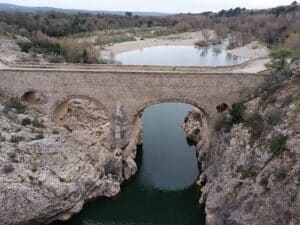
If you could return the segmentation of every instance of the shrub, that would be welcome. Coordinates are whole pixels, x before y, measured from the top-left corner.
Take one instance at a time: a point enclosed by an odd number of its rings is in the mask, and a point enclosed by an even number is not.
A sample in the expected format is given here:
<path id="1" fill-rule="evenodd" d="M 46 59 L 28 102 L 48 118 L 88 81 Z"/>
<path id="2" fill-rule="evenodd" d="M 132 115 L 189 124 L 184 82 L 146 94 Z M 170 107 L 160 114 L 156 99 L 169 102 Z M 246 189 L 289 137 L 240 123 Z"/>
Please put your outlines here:
<path id="1" fill-rule="evenodd" d="M 294 53 L 293 50 L 285 48 L 280 49 L 276 50 L 275 50 L 271 52 L 270 57 L 272 58 L 271 63 L 265 65 L 270 69 L 276 71 L 280 71 L 284 69 L 288 64 L 287 59 L 292 57 L 293 53 Z"/>
<path id="2" fill-rule="evenodd" d="M 56 54 L 52 53 L 54 54 L 50 54 L 47 59 L 50 63 L 61 63 L 65 62 L 65 58 L 61 55 Z"/>
<path id="3" fill-rule="evenodd" d="M 281 121 L 283 113 L 281 109 L 279 108 L 275 108 L 273 109 L 267 113 L 267 120 L 269 124 L 274 126 L 278 124 Z"/>
<path id="4" fill-rule="evenodd" d="M 4 173 L 10 173 L 14 171 L 14 169 L 13 165 L 9 164 L 8 165 L 4 165 L 3 170 Z"/>
<path id="5" fill-rule="evenodd" d="M 283 99 L 282 106 L 283 107 L 287 106 L 293 102 L 294 98 L 292 95 L 290 95 L 288 96 Z"/>
<path id="6" fill-rule="evenodd" d="M 26 119 L 23 119 L 21 123 L 23 127 L 24 126 L 31 124 L 31 120 L 28 118 L 24 118 Z"/>
<path id="7" fill-rule="evenodd" d="M 51 53 L 62 54 L 63 52 L 63 51 L 57 39 L 47 36 L 47 35 L 40 31 L 36 31 L 31 34 L 30 38 L 33 46 L 32 45 L 32 50 L 34 47 L 34 51 L 40 53 Z"/>
<path id="8" fill-rule="evenodd" d="M 253 169 L 246 167 L 248 166 L 243 165 L 239 165 L 236 170 L 237 173 L 241 174 L 241 179 L 253 178 L 257 175 L 256 171 L 253 170 Z"/>
<path id="9" fill-rule="evenodd" d="M 284 42 L 284 46 L 291 49 L 300 49 L 300 34 L 299 32 L 297 33 L 290 33 L 288 37 L 286 38 Z"/>
<path id="10" fill-rule="evenodd" d="M 268 176 L 264 176 L 260 179 L 259 183 L 260 185 L 266 188 L 269 182 L 268 178 L 269 180 L 269 177 Z"/>
<path id="11" fill-rule="evenodd" d="M 244 104 L 242 103 L 236 103 L 232 105 L 232 109 L 230 110 L 231 120 L 232 124 L 238 124 L 244 121 L 244 119 L 243 115 L 246 108 Z"/>
<path id="12" fill-rule="evenodd" d="M 17 155 L 16 156 L 16 152 L 8 152 L 7 155 L 8 155 L 10 159 L 15 159 Z"/>
<path id="13" fill-rule="evenodd" d="M 24 137 L 18 136 L 11 136 L 10 142 L 15 143 L 19 143 L 20 141 L 24 141 Z"/>
<path id="14" fill-rule="evenodd" d="M 282 167 L 280 168 L 279 168 L 274 171 L 274 175 L 276 179 L 280 180 L 284 180 L 287 176 L 288 172 L 288 169 L 286 167 Z"/>
<path id="15" fill-rule="evenodd" d="M 40 133 L 36 135 L 35 140 L 39 140 L 44 138 L 44 135 L 41 133 Z"/>
<path id="16" fill-rule="evenodd" d="M 5 142 L 6 141 L 5 137 L 3 137 L 0 133 L 0 142 Z"/>
<path id="17" fill-rule="evenodd" d="M 18 98 L 13 98 L 11 99 L 7 102 L 6 103 L 5 108 L 6 106 L 6 111 L 8 111 L 8 110 L 13 108 L 14 109 L 15 109 L 17 113 L 23 113 L 25 112 L 25 108 L 26 108 L 20 101 Z"/>
<path id="18" fill-rule="evenodd" d="M 287 139 L 287 136 L 280 134 L 272 138 L 270 145 L 270 149 L 273 154 L 278 154 L 284 150 Z"/>
<path id="19" fill-rule="evenodd" d="M 32 42 L 27 42 L 29 41 L 24 42 L 26 41 L 22 41 L 17 43 L 20 47 L 22 52 L 24 52 L 28 53 L 33 46 L 34 46 Z"/>
<path id="20" fill-rule="evenodd" d="M 276 102 L 277 98 L 275 95 L 271 95 L 267 100 L 269 101 L 267 102 L 271 104 Z"/>
<path id="21" fill-rule="evenodd" d="M 31 122 L 31 123 L 34 127 L 39 128 L 45 128 L 45 124 L 44 126 L 43 121 L 41 121 L 36 118 L 32 121 Z"/>
<path id="22" fill-rule="evenodd" d="M 258 139 L 256 138 L 260 137 L 263 132 L 264 126 L 264 120 L 262 116 L 258 113 L 254 113 L 246 122 L 246 125 L 251 128 L 251 137 L 254 139 Z"/>
<path id="23" fill-rule="evenodd" d="M 215 130 L 219 131 L 223 128 L 226 127 L 227 123 L 226 119 L 224 115 L 222 115 L 218 117 L 215 123 Z"/>
<path id="24" fill-rule="evenodd" d="M 88 43 L 83 42 L 79 42 L 75 40 L 62 40 L 61 42 L 60 40 L 60 45 L 63 50 L 63 54 L 66 61 L 66 62 L 73 63 L 85 63 L 94 64 L 99 63 L 99 61 L 97 57 L 97 52 L 95 48 Z"/>
<path id="25" fill-rule="evenodd" d="M 38 171 L 38 168 L 36 164 L 32 164 L 32 166 L 31 171 L 34 172 Z"/>
<path id="26" fill-rule="evenodd" d="M 209 42 L 205 40 L 199 40 L 197 41 L 193 44 L 199 47 L 205 47 L 209 46 Z"/>

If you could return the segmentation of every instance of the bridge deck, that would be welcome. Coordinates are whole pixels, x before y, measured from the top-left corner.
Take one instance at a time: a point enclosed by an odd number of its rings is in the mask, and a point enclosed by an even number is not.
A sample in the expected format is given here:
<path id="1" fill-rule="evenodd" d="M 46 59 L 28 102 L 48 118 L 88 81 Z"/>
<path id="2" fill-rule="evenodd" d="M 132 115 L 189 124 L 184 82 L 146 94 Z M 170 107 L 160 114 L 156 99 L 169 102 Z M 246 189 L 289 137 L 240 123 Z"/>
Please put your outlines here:
<path id="1" fill-rule="evenodd" d="M 150 66 L 128 65 L 100 64 L 41 64 L 19 63 L 14 63 L 2 62 L 4 65 L 0 68 L 3 70 L 43 70 L 66 71 L 95 71 L 102 72 L 100 71 L 111 72 L 136 72 L 140 73 L 142 72 L 161 73 L 165 72 L 170 73 L 232 73 L 242 73 L 237 70 L 242 69 L 246 67 L 257 60 L 266 59 L 264 58 L 256 58 L 245 62 L 241 64 L 229 66 L 206 67 L 194 66 Z"/>

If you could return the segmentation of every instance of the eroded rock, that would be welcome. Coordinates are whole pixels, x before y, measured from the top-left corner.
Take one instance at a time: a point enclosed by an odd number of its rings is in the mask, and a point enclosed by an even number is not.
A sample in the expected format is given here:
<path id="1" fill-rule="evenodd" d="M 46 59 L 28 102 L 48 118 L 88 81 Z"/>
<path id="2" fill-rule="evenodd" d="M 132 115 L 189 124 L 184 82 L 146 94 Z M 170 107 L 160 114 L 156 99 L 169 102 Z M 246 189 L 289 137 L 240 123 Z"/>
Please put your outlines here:
<path id="1" fill-rule="evenodd" d="M 243 225 L 257 225 L 268 224 L 279 225 L 286 224 L 291 225 L 300 224 L 300 213 L 299 209 L 300 203 L 300 135 L 300 91 L 299 82 L 285 81 L 282 86 L 266 98 L 259 96 L 244 103 L 246 109 L 244 113 L 244 122 L 232 126 L 225 120 L 224 125 L 210 137 L 211 146 L 207 149 L 200 144 L 203 136 L 194 130 L 201 130 L 202 125 L 192 112 L 188 115 L 184 125 L 187 135 L 197 142 L 198 159 L 202 166 L 203 172 L 197 183 L 201 187 L 202 195 L 198 203 L 205 205 L 206 219 L 206 225 L 238 224 Z M 272 109 L 274 113 L 270 116 Z"/>
<path id="2" fill-rule="evenodd" d="M 26 114 L 18 114 L 16 110 L 10 109 L 9 112 L 0 111 L 0 163 L 1 167 L 0 186 L 0 224 L 11 225 L 48 223 L 56 219 L 65 220 L 81 210 L 86 201 L 103 196 L 112 197 L 120 192 L 120 185 L 123 180 L 128 178 L 137 171 L 134 160 L 136 148 L 133 143 L 126 159 L 123 158 L 123 151 L 119 149 L 111 149 L 112 143 L 110 132 L 110 124 L 103 110 L 93 103 L 86 100 L 76 99 L 69 102 L 67 113 L 56 123 L 49 121 L 45 115 L 34 111 L 26 111 Z M 25 123 L 21 124 L 24 119 L 30 119 Z M 0 99 L 3 104 L 8 100 Z"/>

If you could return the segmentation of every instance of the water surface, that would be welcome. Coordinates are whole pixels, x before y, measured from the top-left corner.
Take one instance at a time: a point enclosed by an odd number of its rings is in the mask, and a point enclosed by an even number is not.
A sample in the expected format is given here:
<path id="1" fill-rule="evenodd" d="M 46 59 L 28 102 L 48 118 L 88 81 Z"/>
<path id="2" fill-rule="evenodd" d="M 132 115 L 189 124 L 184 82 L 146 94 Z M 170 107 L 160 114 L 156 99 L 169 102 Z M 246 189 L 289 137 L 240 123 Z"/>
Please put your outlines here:
<path id="1" fill-rule="evenodd" d="M 138 150 L 137 160 L 139 169 L 137 174 L 129 181 L 123 184 L 121 193 L 117 196 L 113 198 L 102 198 L 86 205 L 81 213 L 74 216 L 70 221 L 64 222 L 58 222 L 54 225 L 204 225 L 204 217 L 201 210 L 198 205 L 199 193 L 193 185 L 199 173 L 194 147 L 188 145 L 186 141 L 184 132 L 181 125 L 187 112 L 192 106 L 184 104 L 171 103 L 169 104 L 161 104 L 155 105 L 146 109 L 142 118 L 144 129 L 143 147 Z"/>
<path id="2" fill-rule="evenodd" d="M 226 66 L 239 64 L 245 61 L 245 59 L 229 54 L 226 51 L 227 42 L 219 45 L 204 47 L 199 48 L 194 46 L 155 46 L 136 50 L 122 53 L 116 55 L 115 58 L 116 61 L 122 64 L 129 65 L 147 65 L 170 66 Z"/>

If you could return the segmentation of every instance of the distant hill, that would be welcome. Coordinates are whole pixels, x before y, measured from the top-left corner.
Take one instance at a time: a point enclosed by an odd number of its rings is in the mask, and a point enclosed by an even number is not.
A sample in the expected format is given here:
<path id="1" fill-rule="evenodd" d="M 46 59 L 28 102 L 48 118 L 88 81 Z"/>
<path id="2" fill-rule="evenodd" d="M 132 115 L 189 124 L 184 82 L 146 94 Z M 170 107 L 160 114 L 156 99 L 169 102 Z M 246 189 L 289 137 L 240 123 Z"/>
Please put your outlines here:
<path id="1" fill-rule="evenodd" d="M 120 15 L 124 16 L 126 12 L 124 11 L 117 11 L 97 10 L 90 10 L 70 9 L 65 9 L 49 7 L 31 7 L 21 6 L 5 3 L 0 3 L 0 11 L 13 12 L 35 13 L 48 12 L 59 12 L 72 14 L 81 13 L 99 14 L 114 15 Z M 170 15 L 166 13 L 154 12 L 132 12 L 133 17 L 134 16 L 161 16 Z"/>

